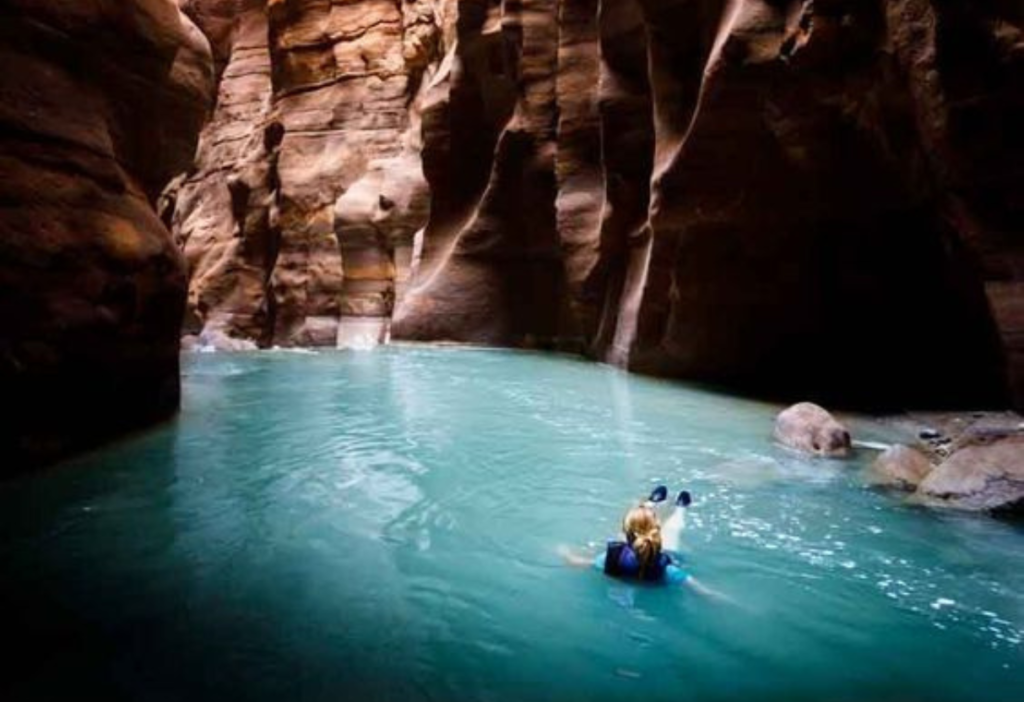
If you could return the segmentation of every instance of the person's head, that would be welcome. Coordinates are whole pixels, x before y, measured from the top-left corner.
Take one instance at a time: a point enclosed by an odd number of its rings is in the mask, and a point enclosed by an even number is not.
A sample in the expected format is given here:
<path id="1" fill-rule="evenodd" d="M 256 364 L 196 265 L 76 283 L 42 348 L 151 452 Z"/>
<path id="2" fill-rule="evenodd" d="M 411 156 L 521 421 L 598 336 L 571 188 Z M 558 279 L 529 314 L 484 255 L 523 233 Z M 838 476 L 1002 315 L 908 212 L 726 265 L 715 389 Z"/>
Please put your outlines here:
<path id="1" fill-rule="evenodd" d="M 661 537 L 660 524 L 657 516 L 653 509 L 645 505 L 640 505 L 630 510 L 623 519 L 623 531 L 630 546 L 637 555 L 642 573 L 649 564 L 653 563 L 661 552 Z"/>

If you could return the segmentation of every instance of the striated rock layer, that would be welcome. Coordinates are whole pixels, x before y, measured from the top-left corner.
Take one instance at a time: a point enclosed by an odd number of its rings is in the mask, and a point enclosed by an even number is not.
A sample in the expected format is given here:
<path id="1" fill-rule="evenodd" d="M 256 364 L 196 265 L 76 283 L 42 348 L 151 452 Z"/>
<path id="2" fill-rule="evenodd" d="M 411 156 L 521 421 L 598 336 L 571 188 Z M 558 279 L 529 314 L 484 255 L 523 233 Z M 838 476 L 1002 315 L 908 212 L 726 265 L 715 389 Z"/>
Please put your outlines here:
<path id="1" fill-rule="evenodd" d="M 183 260 L 152 206 L 170 178 L 188 166 L 214 89 L 209 42 L 171 0 L 93 0 L 87 3 L 0 0 L 0 231 L 0 416 L 0 474 L 16 470 L 168 415 L 179 407 L 178 335 L 187 281 Z"/>
<path id="2" fill-rule="evenodd" d="M 188 0 L 184 7 L 211 38 L 222 73 L 218 105 L 192 171 L 169 192 L 168 215 L 190 263 L 189 332 L 216 332 L 269 344 L 354 344 L 394 338 L 570 348 L 635 370 L 728 383 L 740 388 L 856 404 L 983 405 L 1024 398 L 1023 140 L 1015 126 L 1024 123 L 1024 9 L 1019 2 L 965 3 L 927 0 L 235 0 Z"/>
<path id="3" fill-rule="evenodd" d="M 442 56 L 450 6 L 425 0 L 367 0 L 339 2 L 320 0 L 237 0 L 230 29 L 223 26 L 223 1 L 192 0 L 184 7 L 204 30 L 218 37 L 224 64 L 216 109 L 202 136 L 194 168 L 166 192 L 168 217 L 190 264 L 191 280 L 186 333 L 214 332 L 256 340 L 263 345 L 335 345 L 339 343 L 376 343 L 385 340 L 394 304 L 409 276 L 415 232 L 425 224 L 430 200 L 421 165 L 420 110 Z"/>

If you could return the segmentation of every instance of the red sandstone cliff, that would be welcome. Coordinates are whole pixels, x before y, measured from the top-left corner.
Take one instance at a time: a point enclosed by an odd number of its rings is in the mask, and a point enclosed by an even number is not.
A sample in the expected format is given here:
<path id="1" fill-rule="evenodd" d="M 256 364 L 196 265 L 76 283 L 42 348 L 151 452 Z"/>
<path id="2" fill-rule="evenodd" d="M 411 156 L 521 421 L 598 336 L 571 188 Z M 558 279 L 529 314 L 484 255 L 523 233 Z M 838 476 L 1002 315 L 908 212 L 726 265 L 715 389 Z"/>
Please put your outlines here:
<path id="1" fill-rule="evenodd" d="M 438 69 L 454 15 L 454 4 L 427 0 L 338 2 L 281 0 L 191 0 L 183 6 L 211 36 L 224 65 L 216 110 L 202 137 L 194 168 L 167 192 L 170 221 L 190 264 L 191 282 L 186 330 L 253 339 L 263 345 L 332 345 L 354 339 L 375 343 L 385 338 L 394 302 L 410 272 L 414 233 L 426 223 L 430 197 L 422 171 L 420 113 Z"/>
<path id="2" fill-rule="evenodd" d="M 192 266 L 190 331 L 219 331 L 269 344 L 345 344 L 357 338 L 396 338 L 571 347 L 637 370 L 730 382 L 746 388 L 832 396 L 860 403 L 985 404 L 1005 398 L 1004 354 L 1011 359 L 1019 397 L 1024 393 L 1024 285 L 1021 122 L 1024 111 L 1024 2 L 958 3 L 939 0 L 560 0 L 270 1 L 237 2 L 230 32 L 222 19 L 206 22 L 226 65 L 216 117 L 205 133 L 197 164 L 178 192 L 173 224 Z M 224 0 L 190 0 L 195 17 L 226 16 Z"/>
<path id="3" fill-rule="evenodd" d="M 0 474 L 46 459 L 173 413 L 179 405 L 178 333 L 187 281 L 185 264 L 152 206 L 171 176 L 188 167 L 212 97 L 213 74 L 208 41 L 171 0 L 94 0 L 88 3 L 27 0 L 0 0 L 0 397 Z"/>

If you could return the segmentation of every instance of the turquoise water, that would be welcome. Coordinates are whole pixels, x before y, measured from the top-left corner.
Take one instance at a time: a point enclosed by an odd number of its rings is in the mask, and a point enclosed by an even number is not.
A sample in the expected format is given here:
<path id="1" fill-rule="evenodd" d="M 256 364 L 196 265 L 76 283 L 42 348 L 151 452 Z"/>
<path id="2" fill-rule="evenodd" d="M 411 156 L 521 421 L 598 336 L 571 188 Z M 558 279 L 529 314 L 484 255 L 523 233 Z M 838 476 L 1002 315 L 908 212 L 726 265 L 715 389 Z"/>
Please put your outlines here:
<path id="1" fill-rule="evenodd" d="M 774 406 L 721 396 L 566 358 L 497 351 L 392 348 L 369 352 L 184 356 L 184 409 L 178 421 L 38 475 L 0 486 L 0 551 L 5 637 L 16 649 L 5 657 L 4 698 L 105 699 L 540 700 L 1014 700 L 1024 692 L 1024 528 L 988 519 L 920 511 L 861 485 L 858 462 L 804 461 L 770 444 Z M 659 481 L 694 492 L 685 541 L 690 572 L 734 602 L 718 602 L 685 590 L 636 586 L 563 565 L 555 550 L 561 543 L 592 552 L 614 534 L 624 508 Z"/>

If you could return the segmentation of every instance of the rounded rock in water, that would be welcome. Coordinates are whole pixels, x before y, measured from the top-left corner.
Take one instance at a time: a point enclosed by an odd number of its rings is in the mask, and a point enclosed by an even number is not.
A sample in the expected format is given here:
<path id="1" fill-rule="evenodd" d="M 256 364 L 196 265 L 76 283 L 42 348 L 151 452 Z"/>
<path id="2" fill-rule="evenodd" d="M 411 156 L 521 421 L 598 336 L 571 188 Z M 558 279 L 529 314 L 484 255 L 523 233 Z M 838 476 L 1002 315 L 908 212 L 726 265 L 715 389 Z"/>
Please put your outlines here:
<path id="1" fill-rule="evenodd" d="M 818 405 L 808 402 L 803 402 L 792 406 L 781 412 L 776 419 L 774 434 L 775 439 L 784 446 L 808 454 L 829 457 L 844 457 L 849 454 L 851 443 L 849 431 L 826 410 Z"/>
<path id="2" fill-rule="evenodd" d="M 867 479 L 870 484 L 912 491 L 920 484 L 933 469 L 933 465 L 924 453 L 916 449 L 902 445 L 895 445 L 887 449 L 878 456 L 867 472 Z"/>
<path id="3" fill-rule="evenodd" d="M 930 505 L 975 511 L 983 511 L 1019 515 L 1024 514 L 1024 435 L 1011 435 L 989 441 L 969 443 L 956 451 L 922 481 L 913 497 L 915 501 Z"/>

